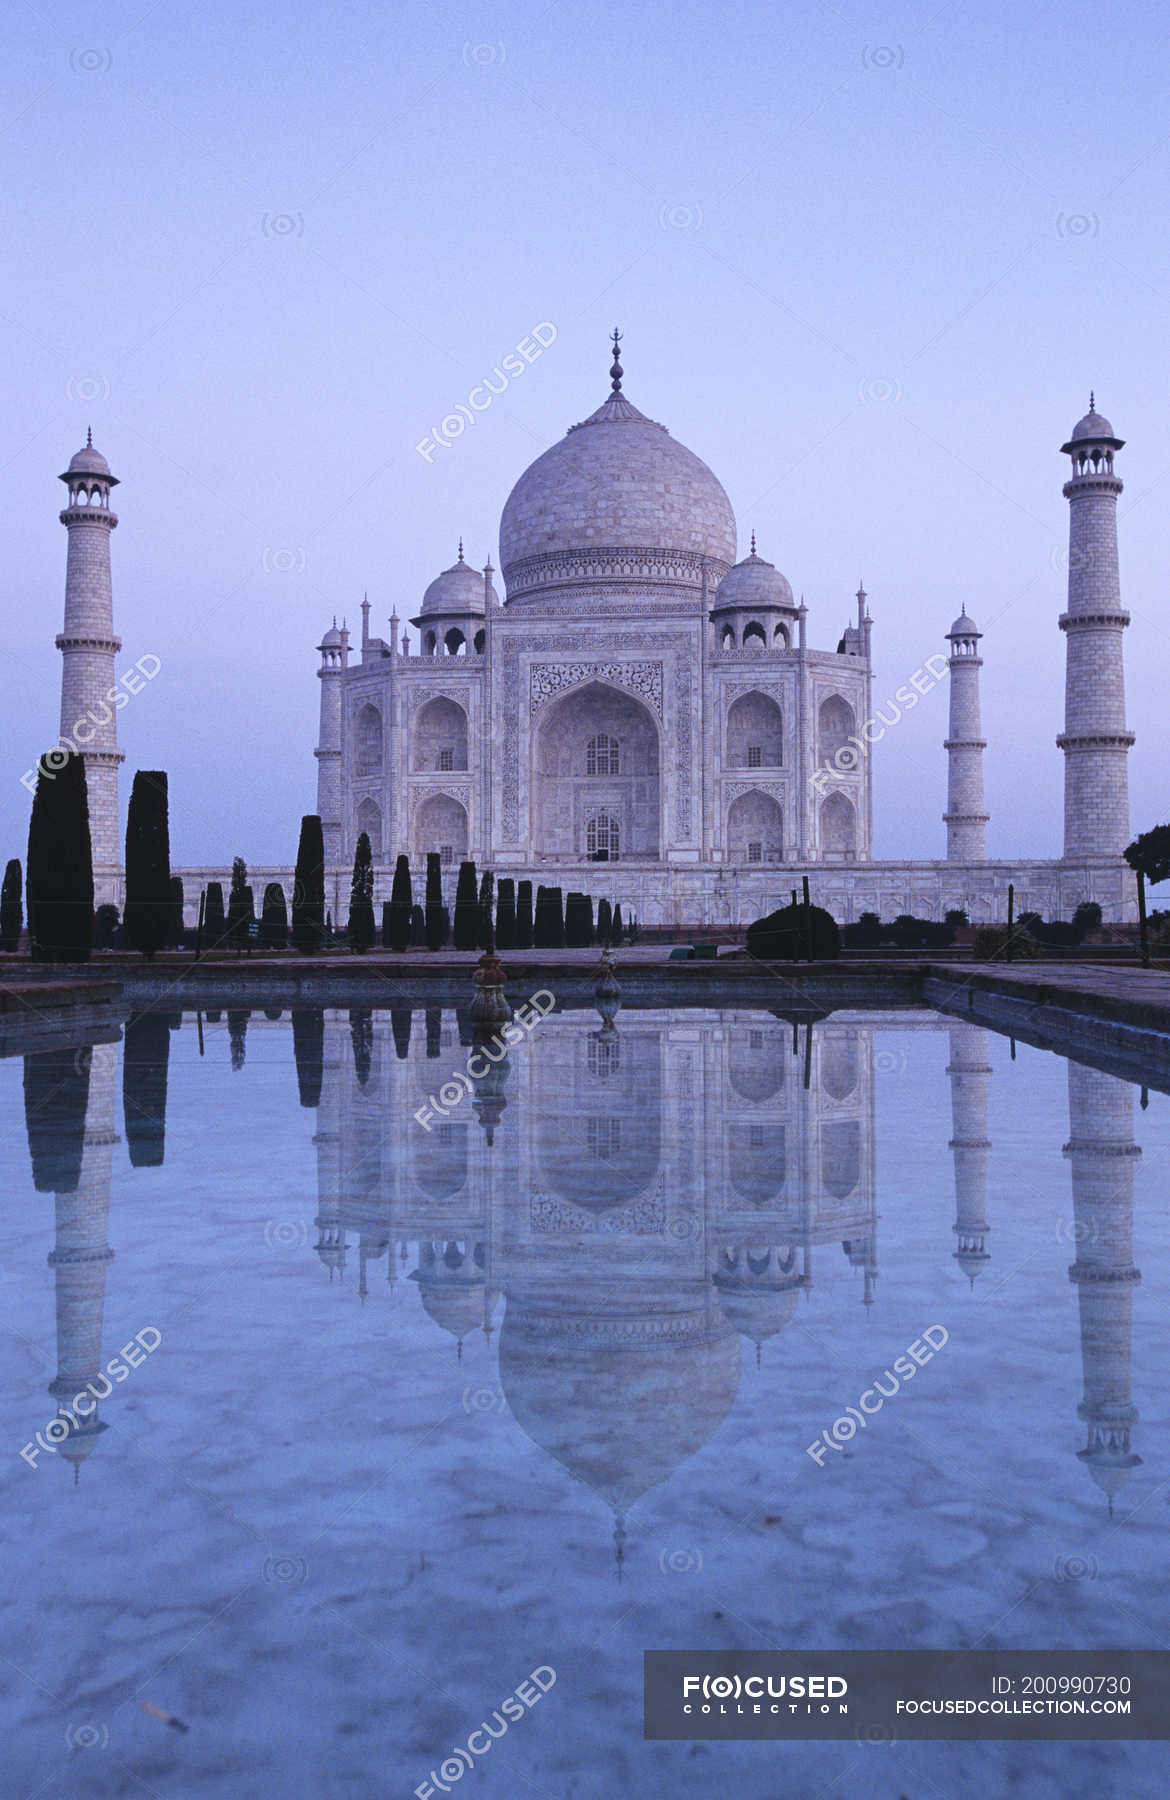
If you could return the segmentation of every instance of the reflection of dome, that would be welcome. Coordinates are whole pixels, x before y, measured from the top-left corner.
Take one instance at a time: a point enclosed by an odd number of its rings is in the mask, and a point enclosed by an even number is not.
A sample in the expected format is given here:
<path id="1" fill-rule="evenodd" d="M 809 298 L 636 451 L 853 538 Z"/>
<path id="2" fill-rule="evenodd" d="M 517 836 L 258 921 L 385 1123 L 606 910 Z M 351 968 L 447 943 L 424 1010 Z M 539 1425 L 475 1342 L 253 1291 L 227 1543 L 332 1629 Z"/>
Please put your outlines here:
<path id="1" fill-rule="evenodd" d="M 587 1308 L 579 1294 L 562 1310 L 545 1305 L 539 1310 L 511 1297 L 500 1336 L 500 1384 L 514 1417 L 528 1436 L 576 1478 L 621 1512 L 669 1477 L 713 1435 L 734 1404 L 740 1380 L 740 1340 L 719 1315 L 709 1296 L 671 1313 L 601 1311 Z"/>
<path id="2" fill-rule="evenodd" d="M 483 1244 L 477 1241 L 473 1248 L 463 1249 L 458 1241 L 452 1239 L 441 1246 L 437 1243 L 425 1243 L 421 1246 L 420 1267 L 411 1272 L 409 1279 L 418 1283 L 422 1306 L 432 1320 L 462 1343 L 463 1339 L 484 1326 L 488 1313 L 486 1278 L 486 1252 Z"/>
<path id="3" fill-rule="evenodd" d="M 735 519 L 727 495 L 709 468 L 662 426 L 647 418 L 618 391 L 534 462 L 519 478 L 505 505 L 500 526 L 501 565 L 511 600 L 517 591 L 584 580 L 620 579 L 700 585 L 699 558 L 713 559 L 716 576 L 736 559 Z M 677 566 L 654 552 L 683 553 Z"/>
<path id="4" fill-rule="evenodd" d="M 722 1254 L 713 1280 L 718 1292 L 723 1315 L 738 1334 L 754 1341 L 757 1346 L 783 1329 L 796 1312 L 800 1293 L 807 1285 L 794 1250 L 783 1256 L 779 1250 L 765 1249 L 758 1251 L 738 1250 Z"/>
<path id="5" fill-rule="evenodd" d="M 465 562 L 461 543 L 457 563 L 442 571 L 425 589 L 422 605 L 422 614 L 448 614 L 483 613 L 485 609 L 484 578 Z"/>

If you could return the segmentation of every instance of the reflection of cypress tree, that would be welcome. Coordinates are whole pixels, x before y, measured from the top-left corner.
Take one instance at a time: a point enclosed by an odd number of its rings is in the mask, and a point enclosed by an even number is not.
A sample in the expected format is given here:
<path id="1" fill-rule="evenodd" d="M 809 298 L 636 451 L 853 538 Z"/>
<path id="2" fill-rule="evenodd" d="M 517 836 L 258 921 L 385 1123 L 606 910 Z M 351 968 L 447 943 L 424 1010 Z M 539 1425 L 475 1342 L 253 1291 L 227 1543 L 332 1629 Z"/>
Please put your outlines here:
<path id="1" fill-rule="evenodd" d="M 246 1038 L 247 1026 L 251 1016 L 250 1010 L 228 1010 L 227 1015 L 231 1067 L 233 1071 L 240 1071 L 245 1066 L 246 1054 Z"/>
<path id="2" fill-rule="evenodd" d="M 87 1048 L 45 1050 L 24 1057 L 24 1094 L 26 1127 L 34 1184 L 38 1192 L 68 1193 L 76 1191 L 80 1177 L 88 1101 L 91 1051 Z"/>
<path id="3" fill-rule="evenodd" d="M 314 1108 L 320 1104 L 324 1067 L 324 1014 L 321 1008 L 311 1009 L 293 1008 L 291 1012 L 294 1057 L 297 1073 L 300 1103 L 303 1107 Z"/>
<path id="4" fill-rule="evenodd" d="M 427 1008 L 425 1012 L 426 1046 L 427 1059 L 437 1059 L 441 1054 L 441 1009 Z"/>
<path id="5" fill-rule="evenodd" d="M 533 945 L 534 921 L 533 916 L 533 889 L 531 881 L 522 879 L 518 882 L 515 939 L 515 949 L 530 949 Z"/>
<path id="6" fill-rule="evenodd" d="M 464 1047 L 471 1047 L 475 1042 L 473 1025 L 470 1010 L 470 1003 L 455 1009 L 456 1024 L 460 1045 Z"/>
<path id="7" fill-rule="evenodd" d="M 363 1089 L 367 1084 L 371 1071 L 373 1039 L 373 1016 L 370 1009 L 350 1009 L 350 1025 L 355 1071 L 359 1084 Z"/>
<path id="8" fill-rule="evenodd" d="M 512 950 L 516 945 L 516 915 L 515 882 L 513 878 L 501 877 L 499 881 L 495 931 L 496 947 L 500 950 Z"/>
<path id="9" fill-rule="evenodd" d="M 132 1014 L 125 1025 L 123 1057 L 123 1108 L 126 1140 L 131 1164 L 134 1168 L 160 1166 L 164 1163 L 165 1126 L 170 1030 L 167 1016 L 156 1012 Z"/>
<path id="10" fill-rule="evenodd" d="M 396 1055 L 399 1060 L 406 1060 L 409 1054 L 412 1014 L 409 1008 L 392 1008 L 390 1012 L 391 1027 L 395 1046 Z"/>

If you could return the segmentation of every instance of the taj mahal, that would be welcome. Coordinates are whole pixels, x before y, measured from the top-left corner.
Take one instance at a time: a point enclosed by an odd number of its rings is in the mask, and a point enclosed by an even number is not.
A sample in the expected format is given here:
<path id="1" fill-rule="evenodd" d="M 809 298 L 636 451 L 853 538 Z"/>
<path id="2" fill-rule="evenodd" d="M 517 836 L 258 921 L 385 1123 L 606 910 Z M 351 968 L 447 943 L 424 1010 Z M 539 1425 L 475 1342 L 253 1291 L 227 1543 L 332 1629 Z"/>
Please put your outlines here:
<path id="1" fill-rule="evenodd" d="M 1093 403 L 1064 442 L 1070 522 L 1067 610 L 1059 617 L 1067 668 L 1064 731 L 1052 730 L 1065 765 L 1064 847 L 1052 860 L 988 860 L 980 699 L 982 633 L 965 611 L 924 650 L 922 665 L 875 689 L 870 605 L 860 587 L 831 648 L 812 647 L 805 601 L 755 542 L 742 558 L 732 503 L 713 471 L 626 397 L 616 330 L 608 396 L 518 477 L 503 507 L 499 530 L 500 598 L 490 557 L 478 570 L 463 552 L 377 634 L 365 600 L 358 644 L 335 618 L 318 643 L 320 700 L 314 807 L 322 819 L 331 907 L 342 916 L 357 839 L 369 835 L 381 900 L 396 856 L 406 851 L 415 870 L 435 851 L 451 874 L 464 857 L 505 874 L 608 896 L 649 926 L 742 925 L 775 907 L 806 874 L 817 900 L 843 922 L 867 912 L 937 918 L 957 907 L 976 921 L 1004 917 L 1010 882 L 1019 908 L 1059 918 L 1091 899 L 1114 921 L 1135 916 L 1130 874 L 1119 858 L 1129 838 L 1126 725 L 1116 522 L 1118 436 Z M 109 558 L 114 475 L 90 442 L 67 468 L 69 551 L 62 650 L 61 743 L 85 749 L 98 894 L 119 898 L 117 706 L 111 706 L 117 652 Z M 948 783 L 937 859 L 886 862 L 875 857 L 873 751 L 887 727 L 943 677 L 949 679 Z M 189 914 L 201 884 L 226 878 L 227 865 L 182 869 Z M 253 869 L 253 879 L 291 884 L 291 868 Z"/>

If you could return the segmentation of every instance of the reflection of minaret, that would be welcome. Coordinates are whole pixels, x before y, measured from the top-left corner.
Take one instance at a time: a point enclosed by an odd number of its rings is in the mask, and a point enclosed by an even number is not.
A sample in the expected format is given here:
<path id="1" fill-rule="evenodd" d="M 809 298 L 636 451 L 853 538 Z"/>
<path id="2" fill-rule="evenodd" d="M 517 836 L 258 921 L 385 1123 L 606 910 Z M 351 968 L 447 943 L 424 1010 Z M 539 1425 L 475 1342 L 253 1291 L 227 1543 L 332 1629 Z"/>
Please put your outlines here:
<path id="1" fill-rule="evenodd" d="M 981 1026 L 958 1023 L 949 1026 L 950 1057 L 946 1073 L 950 1079 L 953 1135 L 949 1147 L 953 1154 L 956 1215 L 953 1229 L 957 1237 L 956 1259 L 973 1287 L 975 1278 L 989 1260 L 986 1244 L 989 1228 L 986 1221 L 987 1155 L 991 1143 L 987 1136 L 988 1088 L 992 1070 L 988 1054 L 988 1031 Z"/>
<path id="2" fill-rule="evenodd" d="M 1111 1502 L 1141 1458 L 1131 1451 L 1130 1432 L 1139 1415 L 1131 1400 L 1132 1309 L 1134 1289 L 1140 1278 L 1132 1256 L 1133 1170 L 1140 1150 L 1133 1142 L 1133 1090 L 1128 1084 L 1107 1074 L 1070 1062 L 1068 1066 L 1070 1139 L 1064 1150 L 1071 1166 L 1076 1259 L 1068 1274 L 1078 1290 L 1084 1393 L 1077 1415 L 1087 1424 L 1087 1443 L 1078 1455 Z"/>
<path id="3" fill-rule="evenodd" d="M 342 1215 L 340 1118 L 340 1047 L 335 1033 L 330 1032 L 326 1048 L 323 1035 L 315 1039 L 322 1062 L 324 1079 L 318 1084 L 317 1105 L 317 1126 L 313 1140 L 317 1153 L 317 1182 L 319 1209 L 315 1222 L 319 1233 L 316 1249 L 332 1280 L 334 1272 L 344 1272 L 347 1248 L 345 1226 Z M 315 1029 L 323 1034 L 323 1019 L 318 1013 L 314 1020 Z"/>
<path id="4" fill-rule="evenodd" d="M 101 1375 L 101 1346 L 107 1266 L 114 1254 L 107 1244 L 112 1148 L 120 1141 L 114 1129 L 117 1049 L 115 1044 L 103 1044 L 81 1054 L 92 1056 L 80 1178 L 75 1190 L 56 1194 L 56 1242 L 48 1260 L 55 1273 L 58 1372 L 48 1390 L 64 1414 L 92 1382 L 99 1395 L 109 1392 L 109 1381 Z M 59 1446 L 60 1454 L 75 1465 L 75 1479 L 105 1425 L 99 1418 L 96 1397 L 91 1411 Z"/>

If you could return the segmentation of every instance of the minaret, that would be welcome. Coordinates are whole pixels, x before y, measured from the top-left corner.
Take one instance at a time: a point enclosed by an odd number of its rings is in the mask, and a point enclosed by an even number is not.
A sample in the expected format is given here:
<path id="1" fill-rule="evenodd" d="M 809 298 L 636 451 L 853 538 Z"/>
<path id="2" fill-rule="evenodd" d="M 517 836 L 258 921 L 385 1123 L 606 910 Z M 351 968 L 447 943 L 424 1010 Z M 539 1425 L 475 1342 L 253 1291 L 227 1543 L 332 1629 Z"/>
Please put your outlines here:
<path id="1" fill-rule="evenodd" d="M 954 862 L 978 862 L 986 859 L 986 828 L 989 816 L 984 809 L 982 758 L 986 746 L 981 734 L 979 674 L 982 664 L 978 646 L 982 635 L 964 608 L 948 632 L 950 684 L 949 727 L 944 747 L 948 753 L 948 807 L 943 819 L 947 826 L 947 860 Z"/>
<path id="2" fill-rule="evenodd" d="M 958 1022 L 948 1028 L 950 1055 L 946 1072 L 950 1080 L 953 1134 L 949 1147 L 953 1155 L 956 1217 L 953 1229 L 958 1240 L 954 1256 L 972 1284 L 990 1258 L 985 1246 L 989 1228 L 986 1220 L 987 1156 L 990 1144 L 987 1134 L 988 1088 L 992 1070 L 988 1053 L 988 1031 L 984 1027 Z"/>
<path id="3" fill-rule="evenodd" d="M 55 1277 L 58 1371 L 48 1390 L 64 1416 L 69 1414 L 76 1395 L 87 1395 L 76 1415 L 81 1421 L 61 1443 L 59 1454 L 74 1465 L 75 1476 L 106 1426 L 99 1416 L 99 1399 L 110 1392 L 109 1379 L 101 1374 L 103 1322 L 107 1267 L 114 1254 L 107 1241 L 113 1147 L 120 1141 L 114 1128 L 117 1057 L 116 1044 L 100 1044 L 83 1053 L 91 1058 L 81 1168 L 76 1190 L 55 1194 L 56 1226 L 55 1246 L 48 1259 Z"/>
<path id="4" fill-rule="evenodd" d="M 341 756 L 342 702 L 342 676 L 348 664 L 348 631 L 344 628 L 337 628 L 336 617 L 318 647 L 321 659 L 318 676 L 321 683 L 320 696 L 319 741 L 314 754 L 318 761 L 317 810 L 322 822 L 325 864 L 327 869 L 338 867 L 342 860 L 342 779 Z"/>
<path id="5" fill-rule="evenodd" d="M 1131 1428 L 1139 1416 L 1131 1397 L 1132 1313 L 1134 1292 L 1141 1276 L 1133 1265 L 1133 1174 L 1140 1150 L 1133 1142 L 1133 1089 L 1127 1082 L 1089 1067 L 1068 1062 L 1070 1138 L 1063 1151 L 1071 1167 L 1075 1259 L 1068 1278 L 1077 1287 L 1084 1391 L 1077 1415 L 1087 1426 L 1087 1442 L 1077 1455 L 1110 1502 L 1142 1459 L 1131 1450 Z"/>
<path id="6" fill-rule="evenodd" d="M 55 643 L 63 655 L 60 724 L 61 743 L 83 752 L 87 786 L 96 903 L 117 899 L 120 874 L 118 796 L 118 765 L 124 758 L 117 746 L 116 711 L 110 699 L 116 683 L 115 658 L 122 645 L 114 634 L 109 535 L 119 522 L 110 508 L 110 490 L 118 483 L 87 432 L 87 446 L 76 453 L 60 479 L 68 488 L 68 504 L 59 516 L 68 533 L 64 626 Z"/>
<path id="7" fill-rule="evenodd" d="M 1091 394 L 1090 409 L 1061 449 L 1071 458 L 1072 476 L 1062 489 L 1070 504 L 1068 607 L 1059 622 L 1066 635 L 1065 731 L 1056 739 L 1065 756 L 1064 859 L 1117 858 L 1130 839 L 1126 755 L 1135 738 L 1126 728 L 1122 636 L 1130 616 L 1121 608 L 1115 511 L 1122 484 L 1113 472 L 1114 453 L 1124 447 L 1108 420 L 1098 414 Z"/>

